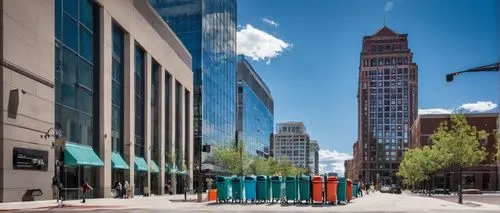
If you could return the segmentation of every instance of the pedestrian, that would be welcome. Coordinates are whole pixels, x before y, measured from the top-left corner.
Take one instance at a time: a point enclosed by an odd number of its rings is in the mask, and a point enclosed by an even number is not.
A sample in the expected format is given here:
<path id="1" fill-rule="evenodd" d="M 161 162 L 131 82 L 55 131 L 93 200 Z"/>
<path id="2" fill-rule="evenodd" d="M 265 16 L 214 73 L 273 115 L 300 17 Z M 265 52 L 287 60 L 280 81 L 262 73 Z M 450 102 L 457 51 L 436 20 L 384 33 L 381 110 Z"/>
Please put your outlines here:
<path id="1" fill-rule="evenodd" d="M 363 187 L 363 183 L 361 182 L 359 182 L 360 187 L 358 187 L 358 196 L 362 197 L 363 195 L 362 189 Z"/>
<path id="2" fill-rule="evenodd" d="M 128 194 L 127 192 L 130 186 L 127 180 L 126 182 L 125 180 L 123 188 L 123 192 L 122 196 L 126 198 L 128 198 Z"/>
<path id="3" fill-rule="evenodd" d="M 170 195 L 172 195 L 172 190 L 171 181 L 169 180 L 167 184 L 167 188 L 169 196 Z"/>
<path id="4" fill-rule="evenodd" d="M 118 182 L 117 189 L 117 194 L 118 198 L 122 198 L 122 190 L 123 190 L 121 182 Z"/>
<path id="5" fill-rule="evenodd" d="M 370 190 L 370 184 L 368 183 L 366 183 L 365 187 L 366 195 L 368 195 Z"/>
<path id="6" fill-rule="evenodd" d="M 81 182 L 81 187 L 83 194 L 82 192 L 83 196 L 82 203 L 85 203 L 86 201 L 85 199 L 86 193 L 93 190 L 93 188 L 89 185 L 87 181 L 83 180 Z"/>

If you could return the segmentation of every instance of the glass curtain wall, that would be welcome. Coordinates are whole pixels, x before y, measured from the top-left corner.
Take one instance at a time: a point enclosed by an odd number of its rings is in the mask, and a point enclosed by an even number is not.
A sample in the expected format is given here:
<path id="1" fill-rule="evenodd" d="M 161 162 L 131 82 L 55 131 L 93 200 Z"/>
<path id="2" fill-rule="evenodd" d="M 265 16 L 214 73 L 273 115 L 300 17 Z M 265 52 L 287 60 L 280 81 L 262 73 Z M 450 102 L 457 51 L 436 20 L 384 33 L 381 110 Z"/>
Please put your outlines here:
<path id="1" fill-rule="evenodd" d="M 143 49 L 136 43 L 135 52 L 135 68 L 134 72 L 135 88 L 135 156 L 143 158 L 145 157 L 145 142 L 144 135 L 145 131 L 144 127 L 145 103 L 144 97 L 145 83 L 144 72 L 145 74 L 145 53 Z M 136 171 L 135 174 L 135 194 L 143 194 L 143 188 L 147 173 Z"/>
<path id="2" fill-rule="evenodd" d="M 124 112 L 123 114 L 124 87 L 123 83 L 124 77 L 124 72 L 123 74 L 124 67 L 123 63 L 124 49 L 124 34 L 121 28 L 115 23 L 113 23 L 112 32 L 112 116 L 112 135 L 111 133 L 112 141 L 112 151 L 118 153 L 123 157 L 124 149 L 123 136 L 123 128 L 124 130 L 123 120 Z M 112 184 L 120 180 L 123 185 L 124 175 L 124 171 L 120 169 L 112 169 Z"/>
<path id="3" fill-rule="evenodd" d="M 77 0 L 69 1 L 55 0 L 55 96 L 55 123 L 62 125 L 63 135 L 67 141 L 92 146 L 97 151 L 99 150 L 94 129 L 99 129 L 96 125 L 98 122 L 98 93 L 93 91 L 98 91 L 98 66 L 93 66 L 98 64 L 98 36 L 94 39 L 94 35 L 98 35 L 97 31 L 98 18 L 97 7 L 91 0 Z M 63 175 L 63 184 L 65 189 L 65 199 L 77 199 L 81 196 L 78 189 L 81 180 L 86 180 L 91 185 L 96 187 L 96 170 L 89 167 L 65 167 Z M 60 151 L 56 155 L 61 155 Z"/>
<path id="4" fill-rule="evenodd" d="M 158 127 L 159 121 L 158 101 L 159 87 L 158 89 L 159 83 L 159 73 L 160 65 L 154 60 L 152 60 L 151 81 L 151 120 L 150 118 L 151 124 L 151 160 L 156 162 L 158 165 L 159 161 L 159 142 L 158 131 L 159 125 Z M 157 173 L 151 173 L 151 193 L 158 194 L 157 188 L 158 178 L 159 178 Z"/>

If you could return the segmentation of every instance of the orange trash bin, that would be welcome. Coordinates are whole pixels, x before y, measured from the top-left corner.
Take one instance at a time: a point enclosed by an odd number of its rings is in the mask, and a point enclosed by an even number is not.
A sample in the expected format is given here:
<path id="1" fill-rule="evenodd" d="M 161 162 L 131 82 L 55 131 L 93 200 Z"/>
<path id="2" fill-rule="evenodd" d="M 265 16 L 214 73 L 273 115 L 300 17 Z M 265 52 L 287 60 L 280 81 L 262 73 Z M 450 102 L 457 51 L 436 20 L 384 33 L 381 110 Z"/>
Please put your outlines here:
<path id="1" fill-rule="evenodd" d="M 327 177 L 326 186 L 326 202 L 332 203 L 335 204 L 337 203 L 337 192 L 338 178 L 335 176 L 329 176 Z"/>
<path id="2" fill-rule="evenodd" d="M 217 189 L 209 189 L 208 194 L 208 201 L 216 201 L 217 199 Z"/>
<path id="3" fill-rule="evenodd" d="M 347 194 L 346 196 L 347 202 L 351 202 L 349 201 L 352 200 L 352 196 L 353 192 L 352 189 L 353 189 L 352 185 L 353 183 L 351 179 L 347 179 L 346 190 L 347 191 L 346 194 Z"/>
<path id="4" fill-rule="evenodd" d="M 312 202 L 323 202 L 323 177 L 321 176 L 313 176 L 312 179 Z"/>

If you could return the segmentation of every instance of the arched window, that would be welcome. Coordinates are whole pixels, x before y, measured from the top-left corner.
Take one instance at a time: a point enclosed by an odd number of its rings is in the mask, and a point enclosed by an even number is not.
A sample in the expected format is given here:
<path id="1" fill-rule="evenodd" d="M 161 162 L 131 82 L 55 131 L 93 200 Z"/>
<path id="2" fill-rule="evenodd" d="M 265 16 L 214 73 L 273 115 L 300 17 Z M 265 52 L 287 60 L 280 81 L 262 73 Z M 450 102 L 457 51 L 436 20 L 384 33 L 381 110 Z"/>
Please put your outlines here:
<path id="1" fill-rule="evenodd" d="M 390 65 L 390 58 L 385 58 L 385 65 Z"/>
<path id="2" fill-rule="evenodd" d="M 402 58 L 400 57 L 398 57 L 398 65 L 401 65 L 402 63 Z"/>
<path id="3" fill-rule="evenodd" d="M 383 64 L 383 60 L 384 59 L 380 58 L 378 60 L 378 66 L 382 66 Z"/>
<path id="4" fill-rule="evenodd" d="M 408 64 L 408 58 L 406 56 L 404 59 L 404 64 Z"/>
<path id="5" fill-rule="evenodd" d="M 391 60 L 391 64 L 394 65 L 396 64 L 396 59 L 393 57 Z"/>
<path id="6" fill-rule="evenodd" d="M 370 58 L 370 66 L 376 66 L 376 61 L 373 57 L 371 60 Z"/>

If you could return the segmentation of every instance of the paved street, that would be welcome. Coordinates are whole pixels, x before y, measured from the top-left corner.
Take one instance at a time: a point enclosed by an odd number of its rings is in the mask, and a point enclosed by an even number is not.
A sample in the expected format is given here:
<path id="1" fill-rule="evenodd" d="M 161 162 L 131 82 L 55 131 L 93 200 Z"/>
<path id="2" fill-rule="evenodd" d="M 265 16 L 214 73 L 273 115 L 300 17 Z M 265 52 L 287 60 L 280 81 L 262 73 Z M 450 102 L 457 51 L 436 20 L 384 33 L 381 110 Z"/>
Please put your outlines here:
<path id="1" fill-rule="evenodd" d="M 286 206 L 279 204 L 227 204 L 184 202 L 173 202 L 183 198 L 183 196 L 162 196 L 142 198 L 137 198 L 128 200 L 122 199 L 94 199 L 88 200 L 86 204 L 82 205 L 76 201 L 69 201 L 65 203 L 69 206 L 62 208 L 55 208 L 55 201 L 45 201 L 26 203 L 8 203 L 0 205 L 0 211 L 10 209 L 10 210 L 33 211 L 80 211 L 113 212 L 119 212 L 125 210 L 128 212 L 184 212 L 188 213 L 201 212 L 215 212 L 219 213 L 228 211 L 233 212 L 257 212 L 261 213 L 272 212 L 377 212 L 484 212 L 500 212 L 500 205 L 496 205 L 480 203 L 469 203 L 462 205 L 440 199 L 405 194 L 399 195 L 375 193 L 364 197 L 353 200 L 350 204 L 337 206 L 323 205 L 290 205 Z M 190 195 L 188 199 L 193 199 L 195 195 Z"/>
<path id="2" fill-rule="evenodd" d="M 477 195 L 473 195 L 471 195 L 467 194 L 463 195 L 463 202 L 470 202 L 468 201 L 476 202 L 492 204 L 500 205 L 500 194 L 489 194 Z M 457 202 L 458 200 L 458 196 L 456 195 L 437 195 L 432 197 L 453 202 Z"/>

